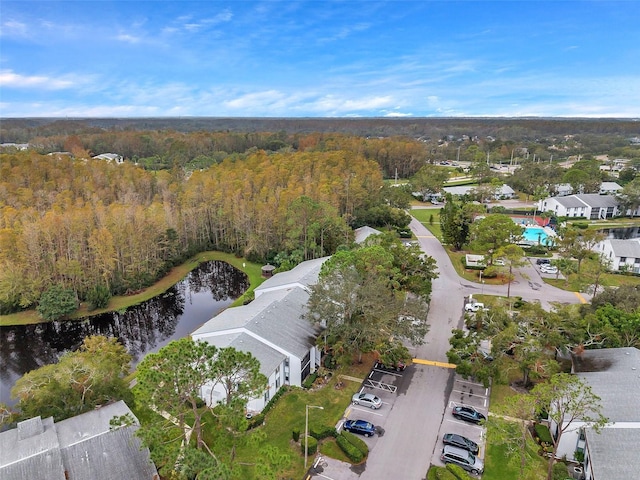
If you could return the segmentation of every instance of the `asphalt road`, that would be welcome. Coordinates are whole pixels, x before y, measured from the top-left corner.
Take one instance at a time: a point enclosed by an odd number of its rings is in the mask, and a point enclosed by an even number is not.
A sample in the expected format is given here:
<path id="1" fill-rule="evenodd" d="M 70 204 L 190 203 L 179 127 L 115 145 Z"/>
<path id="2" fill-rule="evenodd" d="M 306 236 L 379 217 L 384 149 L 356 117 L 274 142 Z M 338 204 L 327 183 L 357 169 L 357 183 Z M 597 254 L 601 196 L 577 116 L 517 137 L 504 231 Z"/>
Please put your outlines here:
<path id="1" fill-rule="evenodd" d="M 425 478 L 430 463 L 439 463 L 440 444 L 438 438 L 443 421 L 446 428 L 455 430 L 456 426 L 450 423 L 450 403 L 462 395 L 466 387 L 481 390 L 478 386 L 461 384 L 452 369 L 428 364 L 414 363 L 398 378 L 388 380 L 398 387 L 394 394 L 377 392 L 373 389 L 366 390 L 378 394 L 385 402 L 382 408 L 374 412 L 359 411 L 352 406 L 344 414 L 349 418 L 362 418 L 382 426 L 385 435 L 365 439 L 371 448 L 366 464 L 355 466 L 330 459 L 322 459 L 317 470 L 310 477 L 330 480 L 384 480 L 388 479 L 407 480 L 421 480 Z M 439 277 L 434 280 L 429 315 L 430 328 L 423 345 L 409 349 L 415 358 L 445 363 L 452 329 L 462 327 L 464 300 L 470 294 L 483 294 L 506 296 L 507 286 L 483 285 L 465 280 L 458 276 L 443 246 L 421 223 L 413 219 L 410 226 L 424 252 L 436 260 Z M 520 296 L 527 301 L 538 300 L 546 308 L 550 308 L 553 302 L 576 303 L 586 300 L 573 293 L 558 289 L 544 283 L 535 265 L 531 263 L 517 272 L 515 281 L 511 284 L 511 296 Z M 480 408 L 485 414 L 487 409 Z"/>

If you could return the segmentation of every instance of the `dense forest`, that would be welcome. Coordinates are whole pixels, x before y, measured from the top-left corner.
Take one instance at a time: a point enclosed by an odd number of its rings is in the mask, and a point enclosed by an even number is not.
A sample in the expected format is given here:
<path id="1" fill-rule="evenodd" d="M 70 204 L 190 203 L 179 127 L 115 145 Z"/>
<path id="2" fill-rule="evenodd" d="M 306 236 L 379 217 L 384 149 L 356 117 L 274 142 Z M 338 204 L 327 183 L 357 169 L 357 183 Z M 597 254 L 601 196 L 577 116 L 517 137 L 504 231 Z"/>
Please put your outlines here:
<path id="1" fill-rule="evenodd" d="M 256 259 L 265 259 L 274 254 L 297 256 L 297 261 L 333 253 L 338 246 L 350 240 L 350 225 L 358 212 L 381 203 L 382 179 L 377 163 L 343 152 L 266 154 L 261 150 L 243 157 L 242 161 L 228 159 L 205 170 L 186 175 L 182 169 L 149 171 L 129 163 L 118 165 L 99 160 L 42 155 L 29 151 L 0 156 L 0 301 L 5 311 L 32 306 L 48 286 L 57 284 L 73 289 L 81 300 L 97 285 L 106 285 L 112 293 L 125 293 L 145 286 L 187 255 L 209 249 L 235 252 Z"/>

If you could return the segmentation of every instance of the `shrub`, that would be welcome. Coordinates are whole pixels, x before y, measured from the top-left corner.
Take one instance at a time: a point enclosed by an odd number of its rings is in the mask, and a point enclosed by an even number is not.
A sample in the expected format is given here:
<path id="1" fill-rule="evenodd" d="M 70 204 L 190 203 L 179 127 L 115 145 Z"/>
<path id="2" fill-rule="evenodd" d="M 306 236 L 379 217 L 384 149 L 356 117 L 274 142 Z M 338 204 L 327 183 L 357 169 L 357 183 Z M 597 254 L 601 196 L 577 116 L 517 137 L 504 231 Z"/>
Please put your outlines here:
<path id="1" fill-rule="evenodd" d="M 293 441 L 297 443 L 299 441 L 300 435 L 300 430 L 298 429 L 293 429 L 292 433 L 292 437 Z"/>
<path id="2" fill-rule="evenodd" d="M 93 287 L 87 294 L 87 298 L 86 299 L 89 304 L 92 310 L 107 307 L 109 301 L 111 297 L 111 293 L 109 289 L 106 285 L 98 284 Z"/>
<path id="3" fill-rule="evenodd" d="M 545 255 L 548 253 L 548 249 L 546 246 L 542 245 L 533 245 L 527 248 L 527 254 L 532 255 Z"/>
<path id="4" fill-rule="evenodd" d="M 452 473 L 454 477 L 458 480 L 472 480 L 472 478 L 461 466 L 452 464 L 447 464 L 446 467 L 448 471 Z"/>
<path id="5" fill-rule="evenodd" d="M 369 451 L 367 444 L 360 438 L 350 432 L 342 431 L 343 436 L 363 454 L 363 458 L 367 456 Z"/>
<path id="6" fill-rule="evenodd" d="M 552 479 L 555 480 L 565 480 L 566 478 L 570 478 L 568 472 L 567 465 L 561 462 L 560 462 L 553 464 Z"/>
<path id="7" fill-rule="evenodd" d="M 39 304 L 36 309 L 42 318 L 46 320 L 57 320 L 66 316 L 74 312 L 77 308 L 77 303 L 75 294 L 73 290 L 64 288 L 62 285 L 53 285 L 40 296 Z"/>
<path id="8" fill-rule="evenodd" d="M 584 230 L 588 228 L 588 226 L 589 226 L 587 222 L 573 222 L 572 225 L 576 228 Z"/>
<path id="9" fill-rule="evenodd" d="M 456 477 L 449 471 L 445 467 L 435 466 L 432 465 L 429 470 L 427 476 L 427 480 L 456 480 Z"/>
<path id="10" fill-rule="evenodd" d="M 553 442 L 549 429 L 546 425 L 540 423 L 536 423 L 534 427 L 536 434 L 536 436 L 541 444 L 552 444 Z"/>
<path id="11" fill-rule="evenodd" d="M 497 268 L 493 266 L 486 268 L 483 273 L 483 278 L 495 278 L 497 277 L 499 272 Z"/>
<path id="12" fill-rule="evenodd" d="M 365 458 L 361 451 L 348 441 L 344 436 L 344 431 L 336 437 L 336 442 L 341 449 L 349 459 L 352 463 L 359 463 Z"/>
<path id="13" fill-rule="evenodd" d="M 317 378 L 317 373 L 315 372 L 311 374 L 303 381 L 302 387 L 306 389 L 310 389 L 314 383 Z"/>
<path id="14" fill-rule="evenodd" d="M 331 426 L 324 425 L 320 426 L 315 426 L 310 429 L 310 435 L 317 439 L 317 440 L 321 440 L 330 437 L 336 437 L 337 433 L 335 427 Z"/>
<path id="15" fill-rule="evenodd" d="M 306 442 L 302 438 L 301 445 L 301 450 L 304 455 L 305 447 L 305 442 L 307 445 L 307 455 L 312 456 L 310 455 L 315 455 L 316 451 L 317 453 L 318 442 L 314 437 L 308 436 Z"/>

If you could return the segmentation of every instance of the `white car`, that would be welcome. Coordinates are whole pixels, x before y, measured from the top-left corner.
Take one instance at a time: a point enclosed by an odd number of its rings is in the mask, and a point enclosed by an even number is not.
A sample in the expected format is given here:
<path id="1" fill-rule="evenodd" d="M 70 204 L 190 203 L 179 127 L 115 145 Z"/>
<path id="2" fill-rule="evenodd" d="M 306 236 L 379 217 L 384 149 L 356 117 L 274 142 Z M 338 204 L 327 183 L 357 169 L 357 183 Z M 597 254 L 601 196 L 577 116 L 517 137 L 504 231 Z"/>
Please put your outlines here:
<path id="1" fill-rule="evenodd" d="M 549 265 L 541 267 L 541 272 L 549 274 L 554 274 L 558 273 L 558 268 L 555 266 L 547 266 Z"/>
<path id="2" fill-rule="evenodd" d="M 464 309 L 468 312 L 477 312 L 481 310 L 484 310 L 485 308 L 484 304 L 480 302 L 476 302 L 472 303 L 466 303 Z"/>

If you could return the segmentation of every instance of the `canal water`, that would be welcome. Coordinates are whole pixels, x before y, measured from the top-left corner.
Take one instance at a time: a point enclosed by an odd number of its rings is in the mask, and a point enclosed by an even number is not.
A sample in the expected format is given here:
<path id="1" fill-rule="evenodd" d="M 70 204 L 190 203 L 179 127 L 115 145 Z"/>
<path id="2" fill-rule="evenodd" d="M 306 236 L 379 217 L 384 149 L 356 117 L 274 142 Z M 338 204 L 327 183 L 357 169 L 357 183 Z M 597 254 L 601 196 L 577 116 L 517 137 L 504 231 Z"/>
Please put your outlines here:
<path id="1" fill-rule="evenodd" d="M 228 306 L 249 287 L 247 276 L 224 261 L 209 261 L 201 264 L 183 279 L 164 293 L 143 303 L 130 307 L 125 312 L 111 312 L 74 321 L 52 322 L 21 326 L 0 327 L 0 402 L 13 406 L 16 402 L 10 398 L 10 389 L 23 374 L 46 364 L 55 363 L 63 352 L 78 349 L 86 336 L 99 335 L 118 338 L 133 357 L 134 366 L 148 353 L 155 352 L 171 341 L 188 335 Z"/>

